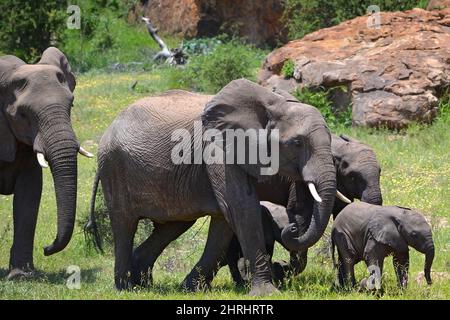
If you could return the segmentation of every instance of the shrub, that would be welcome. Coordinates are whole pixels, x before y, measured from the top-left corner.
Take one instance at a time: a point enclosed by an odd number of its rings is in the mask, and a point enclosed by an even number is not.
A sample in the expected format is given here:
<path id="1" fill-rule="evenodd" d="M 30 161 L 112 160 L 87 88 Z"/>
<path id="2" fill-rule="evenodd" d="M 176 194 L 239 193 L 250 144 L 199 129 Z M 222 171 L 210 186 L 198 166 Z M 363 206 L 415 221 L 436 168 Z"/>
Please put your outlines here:
<path id="1" fill-rule="evenodd" d="M 317 108 L 321 113 L 325 119 L 329 128 L 333 130 L 340 127 L 350 127 L 352 124 L 352 110 L 351 106 L 339 111 L 333 109 L 333 104 L 329 97 L 331 92 L 334 90 L 343 90 L 339 87 L 327 89 L 326 91 L 322 88 L 315 90 L 308 88 L 304 88 L 298 89 L 294 92 L 294 96 L 303 103 L 311 105 Z"/>
<path id="2" fill-rule="evenodd" d="M 285 61 L 282 68 L 281 72 L 284 76 L 286 78 L 292 78 L 294 74 L 295 64 L 292 60 L 288 59 L 290 60 Z"/>
<path id="3" fill-rule="evenodd" d="M 231 81 L 240 78 L 248 78 L 252 79 L 256 73 L 264 56 L 264 51 L 260 50 L 236 40 L 231 41 L 217 45 L 215 49 L 210 53 L 205 55 L 192 56 L 183 74 L 181 81 L 184 86 L 190 89 L 207 92 L 216 92 Z"/>
<path id="4" fill-rule="evenodd" d="M 211 53 L 217 46 L 223 43 L 223 39 L 219 36 L 220 37 L 206 38 L 196 38 L 188 40 L 183 43 L 183 50 L 186 54 L 191 55 L 202 55 Z"/>
<path id="5" fill-rule="evenodd" d="M 152 52 L 147 48 L 152 46 L 151 41 L 143 27 L 137 28 L 131 26 L 127 24 L 125 18 L 132 1 L 106 0 L 86 1 L 88 0 L 78 0 L 73 3 L 81 7 L 81 29 L 66 29 L 62 37 L 62 49 L 68 56 L 72 66 L 76 71 L 83 72 L 92 69 L 102 69 L 115 63 L 124 63 L 132 61 L 142 61 L 151 60 Z"/>
<path id="6" fill-rule="evenodd" d="M 15 55 L 28 62 L 34 62 L 42 53 L 46 48 L 52 45 L 58 45 L 62 34 L 65 28 L 65 22 L 67 1 L 63 0 L 31 1 L 27 0 L 10 0 L 6 1 L 0 1 L 0 50 L 6 53 Z"/>
<path id="7" fill-rule="evenodd" d="M 450 88 L 447 88 L 444 93 L 441 97 L 439 101 L 438 110 L 438 120 L 440 120 L 447 123 L 450 123 Z"/>
<path id="8" fill-rule="evenodd" d="M 288 28 L 288 35 L 289 39 L 297 39 L 301 38 L 307 34 L 322 28 L 329 27 L 358 16 L 365 15 L 367 8 L 371 5 L 376 5 L 380 7 L 381 11 L 402 11 L 416 7 L 426 8 L 427 0 L 402 0 L 398 1 L 388 0 L 332 0 L 328 1 L 312 0 L 286 0 L 285 8 L 283 18 Z"/>

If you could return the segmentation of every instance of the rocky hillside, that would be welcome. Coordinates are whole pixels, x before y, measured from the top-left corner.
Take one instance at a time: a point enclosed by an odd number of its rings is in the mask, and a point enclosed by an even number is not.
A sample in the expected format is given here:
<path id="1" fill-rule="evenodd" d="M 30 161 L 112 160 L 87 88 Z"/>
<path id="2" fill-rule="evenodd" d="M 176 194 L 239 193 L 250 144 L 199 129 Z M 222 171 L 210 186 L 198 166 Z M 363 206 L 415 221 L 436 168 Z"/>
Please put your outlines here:
<path id="1" fill-rule="evenodd" d="M 445 89 L 449 87 L 450 79 L 450 9 L 431 11 L 415 9 L 404 12 L 391 12 L 381 13 L 379 27 L 368 27 L 368 16 L 358 17 L 333 27 L 320 30 L 310 34 L 299 40 L 292 41 L 268 55 L 259 75 L 259 82 L 267 86 L 281 88 L 291 91 L 298 86 L 329 88 L 339 86 L 347 88 L 332 97 L 337 107 L 353 106 L 352 115 L 354 124 L 373 127 L 384 126 L 391 128 L 403 128 L 413 121 L 429 123 L 436 116 L 437 112 L 438 99 Z M 286 79 L 281 73 L 282 67 L 287 60 L 292 60 L 295 64 L 293 79 Z"/>
<path id="2" fill-rule="evenodd" d="M 214 36 L 225 31 L 245 38 L 257 45 L 275 45 L 278 40 L 284 40 L 286 35 L 281 19 L 283 12 L 282 0 L 248 0 L 244 1 L 224 0 L 219 1 L 213 0 L 143 0 L 130 12 L 129 20 L 134 20 L 141 15 L 149 17 L 153 24 L 165 33 L 178 34 L 190 38 L 195 37 Z"/>

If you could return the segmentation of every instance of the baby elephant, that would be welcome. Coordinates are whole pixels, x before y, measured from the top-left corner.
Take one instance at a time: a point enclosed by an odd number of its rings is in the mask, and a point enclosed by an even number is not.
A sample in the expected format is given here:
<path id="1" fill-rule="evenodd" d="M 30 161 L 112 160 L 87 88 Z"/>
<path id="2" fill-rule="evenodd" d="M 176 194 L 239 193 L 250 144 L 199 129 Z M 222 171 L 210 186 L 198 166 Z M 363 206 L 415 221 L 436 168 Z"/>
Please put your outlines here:
<path id="1" fill-rule="evenodd" d="M 426 255 L 424 271 L 427 283 L 431 284 L 430 272 L 435 252 L 431 229 L 423 215 L 410 209 L 394 206 L 383 206 L 373 205 L 362 202 L 355 202 L 344 208 L 334 221 L 331 232 L 333 261 L 338 270 L 338 278 L 339 286 L 356 285 L 354 274 L 354 265 L 363 259 L 371 273 L 371 280 L 369 284 L 365 279 L 360 283 L 368 289 L 379 289 L 383 267 L 383 262 L 385 257 L 392 254 L 399 287 L 403 288 L 407 287 L 409 258 L 408 245 Z M 334 254 L 335 245 L 338 249 L 339 263 L 337 267 Z"/>

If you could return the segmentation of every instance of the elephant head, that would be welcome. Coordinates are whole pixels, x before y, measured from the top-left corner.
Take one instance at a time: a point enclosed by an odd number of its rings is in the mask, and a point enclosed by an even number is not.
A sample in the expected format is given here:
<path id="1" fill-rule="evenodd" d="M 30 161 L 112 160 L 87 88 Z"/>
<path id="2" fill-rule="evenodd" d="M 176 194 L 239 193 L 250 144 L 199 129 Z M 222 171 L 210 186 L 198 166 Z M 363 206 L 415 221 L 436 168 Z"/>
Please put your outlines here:
<path id="1" fill-rule="evenodd" d="M 337 173 L 337 189 L 347 198 L 351 200 L 355 198 L 368 203 L 376 205 L 382 205 L 382 196 L 380 186 L 380 178 L 381 168 L 374 152 L 371 148 L 355 139 L 342 135 L 339 137 L 332 134 L 332 141 L 331 145 Z M 336 201 L 333 213 L 336 214 L 342 210 L 346 205 L 344 201 Z"/>
<path id="2" fill-rule="evenodd" d="M 423 215 L 413 210 L 396 206 L 388 208 L 388 214 L 381 212 L 371 219 L 368 226 L 370 232 L 376 241 L 387 245 L 397 252 L 407 252 L 409 245 L 421 253 L 425 254 L 425 259 L 424 272 L 426 280 L 428 284 L 432 284 L 431 275 L 431 268 L 434 257 L 435 251 L 431 228 L 427 222 Z"/>
<path id="3" fill-rule="evenodd" d="M 27 64 L 13 56 L 3 56 L 0 60 L 0 161 L 11 162 L 16 161 L 16 151 L 23 146 L 32 148 L 37 156 L 37 160 L 42 167 L 50 166 L 54 181 L 57 206 L 57 236 L 53 243 L 44 249 L 45 255 L 50 255 L 64 249 L 70 240 L 74 226 L 76 204 L 77 182 L 77 154 L 80 148 L 70 122 L 71 109 L 74 98 L 73 93 L 76 83 L 75 79 L 65 55 L 55 47 L 49 47 L 43 54 L 39 62 L 33 65 Z"/>
<path id="4" fill-rule="evenodd" d="M 318 241 L 324 232 L 329 220 L 336 193 L 336 173 L 331 152 L 331 136 L 324 119 L 316 108 L 301 103 L 292 96 L 270 91 L 265 88 L 245 79 L 233 81 L 226 86 L 207 104 L 202 117 L 205 128 L 219 129 L 222 133 L 228 129 L 265 129 L 271 132 L 278 131 L 279 161 L 279 174 L 308 187 L 315 200 L 313 213 L 310 223 L 303 234 L 299 235 L 300 226 L 293 222 L 283 230 L 283 241 L 288 248 L 293 251 L 310 247 Z M 260 165 L 249 165 L 245 164 L 240 166 L 250 175 L 259 180 L 264 178 L 259 173 Z M 274 139 L 271 134 L 268 139 Z"/>

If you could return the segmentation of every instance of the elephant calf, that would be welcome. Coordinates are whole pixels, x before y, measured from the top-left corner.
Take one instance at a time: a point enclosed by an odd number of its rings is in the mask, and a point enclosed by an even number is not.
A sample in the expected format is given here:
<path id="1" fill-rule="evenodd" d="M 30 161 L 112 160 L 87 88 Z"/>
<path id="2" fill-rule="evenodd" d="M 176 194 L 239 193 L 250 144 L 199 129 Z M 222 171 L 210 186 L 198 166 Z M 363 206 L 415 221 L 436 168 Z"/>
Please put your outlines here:
<path id="1" fill-rule="evenodd" d="M 370 270 L 376 272 L 371 277 L 377 285 L 381 285 L 381 279 L 384 257 L 393 254 L 393 261 L 399 286 L 405 289 L 407 285 L 409 261 L 409 246 L 426 255 L 424 270 L 427 283 L 431 284 L 430 272 L 435 252 L 431 229 L 423 215 L 410 209 L 394 206 L 383 206 L 373 205 L 361 202 L 357 202 L 349 205 L 341 211 L 333 223 L 331 235 L 332 241 L 332 249 L 334 265 L 338 268 L 338 278 L 339 286 L 356 285 L 354 273 L 354 265 L 363 259 Z M 338 250 L 339 264 L 335 263 L 334 251 L 336 245 Z M 365 278 L 360 284 L 368 288 Z"/>

